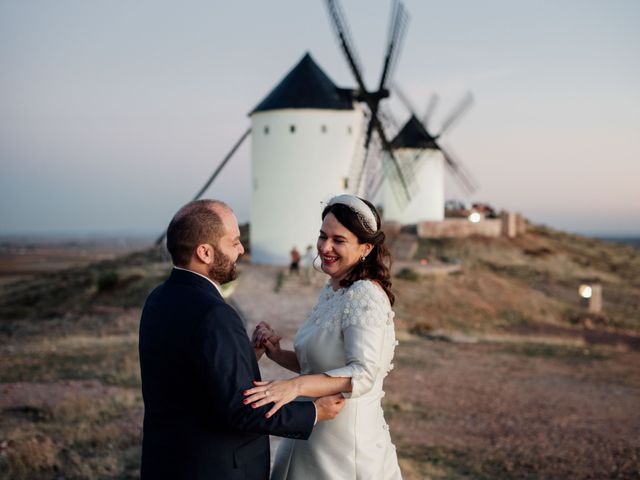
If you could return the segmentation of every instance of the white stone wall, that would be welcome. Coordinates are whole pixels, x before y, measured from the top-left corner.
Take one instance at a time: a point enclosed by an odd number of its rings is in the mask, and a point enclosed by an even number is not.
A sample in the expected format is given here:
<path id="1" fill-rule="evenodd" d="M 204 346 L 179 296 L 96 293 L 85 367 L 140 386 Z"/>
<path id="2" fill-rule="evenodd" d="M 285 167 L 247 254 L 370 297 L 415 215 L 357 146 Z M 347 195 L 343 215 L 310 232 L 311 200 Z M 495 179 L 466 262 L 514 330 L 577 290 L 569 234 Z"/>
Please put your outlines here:
<path id="1" fill-rule="evenodd" d="M 289 252 L 294 245 L 302 255 L 308 244 L 315 246 L 321 221 L 322 203 L 332 196 L 348 191 L 344 181 L 348 178 L 356 147 L 361 140 L 362 111 L 358 108 L 354 110 L 328 110 L 296 109 L 259 112 L 252 115 L 252 139 L 251 154 L 252 176 L 252 192 L 250 217 L 251 257 L 254 263 L 284 265 L 290 262 Z"/>

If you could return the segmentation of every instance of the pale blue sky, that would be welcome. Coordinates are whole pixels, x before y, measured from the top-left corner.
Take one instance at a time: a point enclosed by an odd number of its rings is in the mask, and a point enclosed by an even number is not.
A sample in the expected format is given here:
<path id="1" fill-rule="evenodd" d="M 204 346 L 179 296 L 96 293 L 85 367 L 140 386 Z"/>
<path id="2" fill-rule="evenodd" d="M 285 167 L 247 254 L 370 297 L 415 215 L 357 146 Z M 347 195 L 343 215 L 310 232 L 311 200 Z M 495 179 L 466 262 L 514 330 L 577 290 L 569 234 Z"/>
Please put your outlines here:
<path id="1" fill-rule="evenodd" d="M 166 1 L 2 0 L 0 10 L 0 233 L 59 232 L 162 231 L 174 211 L 194 194 L 249 123 L 247 114 L 308 50 L 337 85 L 354 86 L 321 0 L 260 2 Z M 422 109 L 432 91 L 438 91 L 441 102 L 433 124 L 470 88 L 477 104 L 445 139 L 476 178 L 481 187 L 473 199 L 491 202 L 495 207 L 521 211 L 531 220 L 574 232 L 640 234 L 640 26 L 640 1 L 427 1 L 405 1 L 412 18 L 394 77 Z M 378 83 L 390 6 L 388 1 L 342 0 L 369 87 Z M 248 219 L 249 179 L 249 149 L 247 144 L 208 192 L 234 206 L 241 221 Z M 400 121 L 407 114 L 394 99 L 391 104 Z M 451 184 L 450 196 L 460 196 Z"/>

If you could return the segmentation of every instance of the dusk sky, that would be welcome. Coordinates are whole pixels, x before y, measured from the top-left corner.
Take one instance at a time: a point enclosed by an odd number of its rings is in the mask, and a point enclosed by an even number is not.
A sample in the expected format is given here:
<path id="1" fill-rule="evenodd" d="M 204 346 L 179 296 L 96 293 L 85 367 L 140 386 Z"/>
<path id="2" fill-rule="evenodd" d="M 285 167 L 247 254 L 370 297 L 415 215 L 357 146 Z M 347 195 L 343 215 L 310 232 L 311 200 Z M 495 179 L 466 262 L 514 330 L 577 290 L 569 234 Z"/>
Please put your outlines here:
<path id="1" fill-rule="evenodd" d="M 355 86 L 334 35 L 322 0 L 257 2 L 168 1 L 2 0 L 0 8 L 0 233 L 160 233 L 176 210 L 194 195 L 249 123 L 248 113 L 308 51 L 339 87 Z M 576 0 L 550 1 L 474 0 L 434 1 L 406 0 L 410 23 L 394 77 L 421 110 L 433 91 L 441 98 L 433 123 L 435 128 L 467 90 L 473 91 L 475 107 L 443 138 L 481 186 L 470 200 L 487 202 L 498 208 L 519 211 L 532 221 L 575 233 L 640 235 L 640 1 Z M 342 0 L 368 87 L 378 84 L 391 4 L 387 1 Z M 235 209 L 240 221 L 248 220 L 250 175 L 248 142 L 206 194 L 226 201 Z M 388 102 L 399 121 L 407 119 L 407 111 L 393 98 Z M 449 198 L 464 198 L 454 184 L 447 185 Z"/>

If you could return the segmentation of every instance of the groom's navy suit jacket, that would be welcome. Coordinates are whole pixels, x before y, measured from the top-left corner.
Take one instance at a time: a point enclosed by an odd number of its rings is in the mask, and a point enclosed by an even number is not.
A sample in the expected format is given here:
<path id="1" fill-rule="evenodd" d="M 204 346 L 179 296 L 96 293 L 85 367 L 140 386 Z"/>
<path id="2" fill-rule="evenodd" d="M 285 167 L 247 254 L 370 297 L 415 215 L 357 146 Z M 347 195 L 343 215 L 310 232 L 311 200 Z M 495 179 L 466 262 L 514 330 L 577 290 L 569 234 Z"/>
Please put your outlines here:
<path id="1" fill-rule="evenodd" d="M 261 378 L 257 362 L 241 319 L 235 310 L 227 305 L 213 284 L 205 278 L 191 272 L 174 269 L 167 281 L 158 287 L 149 295 L 143 310 L 140 327 L 139 348 L 144 406 L 144 418 L 141 475 L 143 480 L 166 479 L 268 479 L 270 464 L 268 434 L 304 439 L 310 435 L 315 419 L 315 406 L 310 402 L 291 402 L 270 419 L 263 418 L 269 407 L 254 409 L 242 403 L 244 390 L 252 386 L 252 380 Z"/>

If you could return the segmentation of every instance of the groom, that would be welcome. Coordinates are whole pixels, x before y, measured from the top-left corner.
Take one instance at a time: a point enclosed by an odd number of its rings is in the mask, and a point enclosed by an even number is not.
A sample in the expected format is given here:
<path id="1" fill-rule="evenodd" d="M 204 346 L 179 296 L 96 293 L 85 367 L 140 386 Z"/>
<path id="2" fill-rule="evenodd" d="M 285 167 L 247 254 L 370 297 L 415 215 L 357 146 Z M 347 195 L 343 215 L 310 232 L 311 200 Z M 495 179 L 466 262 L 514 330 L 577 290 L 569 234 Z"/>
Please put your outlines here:
<path id="1" fill-rule="evenodd" d="M 145 409 L 143 435 L 141 475 L 143 480 L 166 479 L 268 479 L 270 466 L 268 434 L 301 439 L 308 439 L 315 422 L 334 418 L 345 404 L 341 396 L 324 397 L 313 402 L 291 402 L 269 419 L 264 418 L 270 405 L 255 409 L 243 404 L 243 390 L 252 387 L 252 380 L 260 377 L 257 361 L 241 319 L 233 308 L 226 304 L 218 287 L 236 277 L 236 260 L 244 252 L 236 219 L 231 209 L 221 201 L 199 200 L 188 204 L 178 211 L 167 229 L 167 244 L 174 266 L 169 278 L 149 295 L 143 310 L 140 326 L 139 347 L 143 396 Z"/>

